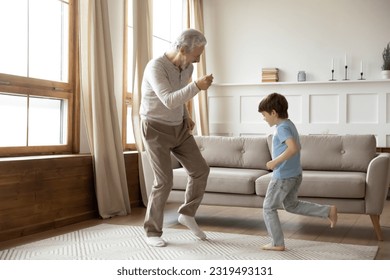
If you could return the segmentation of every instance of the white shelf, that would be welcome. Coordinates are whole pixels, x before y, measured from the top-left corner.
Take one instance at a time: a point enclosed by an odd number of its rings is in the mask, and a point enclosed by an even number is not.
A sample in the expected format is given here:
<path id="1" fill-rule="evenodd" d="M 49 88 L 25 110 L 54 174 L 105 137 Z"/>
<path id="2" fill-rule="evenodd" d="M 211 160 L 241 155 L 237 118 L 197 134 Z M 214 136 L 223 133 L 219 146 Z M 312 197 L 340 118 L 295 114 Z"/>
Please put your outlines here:
<path id="1" fill-rule="evenodd" d="M 272 82 L 262 83 L 264 82 L 258 83 L 218 83 L 212 84 L 212 86 L 223 87 L 247 86 L 265 86 L 286 85 L 310 85 L 331 84 L 344 84 L 365 83 L 390 83 L 390 79 L 384 79 L 380 80 L 347 80 L 325 81 L 316 81 L 294 82 Z"/>

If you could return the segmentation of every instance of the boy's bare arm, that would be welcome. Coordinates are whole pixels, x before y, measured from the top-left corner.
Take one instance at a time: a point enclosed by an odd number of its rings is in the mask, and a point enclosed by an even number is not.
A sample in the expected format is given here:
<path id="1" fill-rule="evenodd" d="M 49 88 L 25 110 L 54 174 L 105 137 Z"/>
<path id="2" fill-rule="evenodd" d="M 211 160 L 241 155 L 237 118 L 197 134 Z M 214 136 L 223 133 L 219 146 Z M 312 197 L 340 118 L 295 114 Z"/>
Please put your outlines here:
<path id="1" fill-rule="evenodd" d="M 280 164 L 290 158 L 294 155 L 299 151 L 299 147 L 295 140 L 291 138 L 290 138 L 285 141 L 287 146 L 286 150 L 284 152 L 274 159 L 268 162 L 267 163 L 266 165 L 269 170 L 273 170 Z"/>

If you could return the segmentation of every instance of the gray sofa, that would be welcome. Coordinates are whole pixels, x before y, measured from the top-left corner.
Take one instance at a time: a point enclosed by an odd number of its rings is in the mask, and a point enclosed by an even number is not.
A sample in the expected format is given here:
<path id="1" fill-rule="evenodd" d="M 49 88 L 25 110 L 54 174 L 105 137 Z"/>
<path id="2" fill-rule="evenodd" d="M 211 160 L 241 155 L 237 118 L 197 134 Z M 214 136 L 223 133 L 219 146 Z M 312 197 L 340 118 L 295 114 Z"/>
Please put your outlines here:
<path id="1" fill-rule="evenodd" d="M 376 153 L 376 137 L 372 135 L 347 135 L 343 136 L 329 135 L 301 135 L 301 162 L 303 170 L 303 180 L 298 194 L 301 199 L 324 204 L 332 204 L 336 205 L 340 213 L 347 213 L 366 214 L 370 216 L 378 240 L 384 240 L 379 222 L 388 191 L 389 181 L 390 156 L 386 153 Z M 211 168 L 206 190 L 202 204 L 247 207 L 262 207 L 263 202 L 267 187 L 272 175 L 266 168 L 266 162 L 271 159 L 272 136 L 253 137 L 194 136 L 203 156 Z M 173 157 L 172 162 L 174 178 L 172 191 L 169 198 L 170 202 L 183 202 L 187 178 L 186 172 Z M 144 168 L 146 191 L 148 195 L 153 181 L 153 176 L 146 158 L 144 154 L 143 164 Z"/>

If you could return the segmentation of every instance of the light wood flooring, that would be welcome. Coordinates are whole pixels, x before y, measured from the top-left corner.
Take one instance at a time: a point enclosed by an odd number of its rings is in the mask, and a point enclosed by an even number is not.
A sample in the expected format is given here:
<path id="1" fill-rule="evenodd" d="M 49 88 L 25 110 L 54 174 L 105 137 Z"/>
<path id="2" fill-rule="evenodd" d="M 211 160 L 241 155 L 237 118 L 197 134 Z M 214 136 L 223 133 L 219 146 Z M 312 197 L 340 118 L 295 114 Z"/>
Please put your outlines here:
<path id="1" fill-rule="evenodd" d="M 384 241 L 377 241 L 370 218 L 366 215 L 346 214 L 339 214 L 338 222 L 335 228 L 331 229 L 327 220 L 318 218 L 301 216 L 288 213 L 284 211 L 279 211 L 280 218 L 286 239 L 298 239 L 349 244 L 370 245 L 378 245 L 379 249 L 376 259 L 381 260 L 390 260 L 390 200 L 388 199 L 385 204 L 384 210 L 381 216 L 381 224 L 383 233 Z M 250 208 L 210 206 L 201 205 L 197 213 L 196 219 L 200 227 L 205 231 L 215 231 L 231 233 L 266 236 L 267 234 L 262 215 L 262 209 Z M 102 223 L 142 226 L 145 212 L 145 207 L 132 208 L 132 213 L 126 216 L 116 217 L 109 219 L 95 219 L 49 231 L 3 242 L 0 242 L 0 250 L 12 247 L 61 234 Z M 178 213 L 177 215 L 178 204 L 167 204 L 165 211 L 164 227 L 177 228 L 185 228 L 177 222 Z"/>

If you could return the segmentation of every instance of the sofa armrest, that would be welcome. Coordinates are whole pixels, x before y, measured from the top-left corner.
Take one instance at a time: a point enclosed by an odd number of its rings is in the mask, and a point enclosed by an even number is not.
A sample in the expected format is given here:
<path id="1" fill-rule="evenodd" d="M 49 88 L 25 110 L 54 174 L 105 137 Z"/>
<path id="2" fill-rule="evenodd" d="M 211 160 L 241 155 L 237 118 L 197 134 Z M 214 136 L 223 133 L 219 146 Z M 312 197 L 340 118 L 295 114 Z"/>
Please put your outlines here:
<path id="1" fill-rule="evenodd" d="M 382 213 L 387 194 L 389 187 L 389 180 L 390 158 L 390 154 L 386 153 L 379 153 L 369 164 L 367 171 L 366 183 L 366 187 L 365 210 L 366 214 L 375 215 L 379 215 Z"/>

